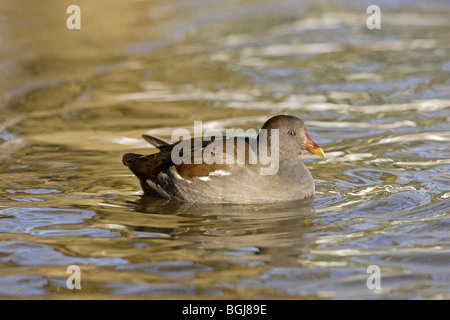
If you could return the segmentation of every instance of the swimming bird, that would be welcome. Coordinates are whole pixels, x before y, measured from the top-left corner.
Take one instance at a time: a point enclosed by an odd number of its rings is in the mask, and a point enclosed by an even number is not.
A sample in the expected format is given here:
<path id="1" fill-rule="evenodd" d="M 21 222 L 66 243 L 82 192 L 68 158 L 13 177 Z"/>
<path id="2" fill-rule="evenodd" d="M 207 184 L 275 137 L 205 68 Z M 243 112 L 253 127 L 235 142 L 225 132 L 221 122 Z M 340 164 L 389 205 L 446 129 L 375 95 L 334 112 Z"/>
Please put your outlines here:
<path id="1" fill-rule="evenodd" d="M 173 141 L 148 135 L 142 135 L 144 140 L 159 149 L 158 153 L 147 155 L 128 153 L 123 156 L 123 162 L 137 177 L 145 194 L 172 200 L 199 203 L 235 203 L 239 204 L 268 203 L 297 200 L 313 196 L 315 188 L 313 178 L 301 159 L 301 155 L 307 151 L 324 158 L 324 151 L 310 138 L 303 121 L 298 117 L 287 115 L 278 115 L 267 120 L 263 125 L 256 139 L 247 137 L 229 137 L 223 136 L 210 138 L 200 137 L 179 141 Z"/>

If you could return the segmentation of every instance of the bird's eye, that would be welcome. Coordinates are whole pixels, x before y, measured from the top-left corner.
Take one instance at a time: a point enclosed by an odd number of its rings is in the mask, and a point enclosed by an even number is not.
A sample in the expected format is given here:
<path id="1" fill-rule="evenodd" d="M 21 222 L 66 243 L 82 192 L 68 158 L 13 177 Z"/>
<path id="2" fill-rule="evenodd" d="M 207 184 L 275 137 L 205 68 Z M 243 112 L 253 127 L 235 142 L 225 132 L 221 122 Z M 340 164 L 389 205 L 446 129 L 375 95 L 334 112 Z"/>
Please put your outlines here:
<path id="1" fill-rule="evenodd" d="M 295 131 L 291 130 L 289 132 L 288 130 L 288 135 L 293 136 L 294 136 L 296 135 Z"/>

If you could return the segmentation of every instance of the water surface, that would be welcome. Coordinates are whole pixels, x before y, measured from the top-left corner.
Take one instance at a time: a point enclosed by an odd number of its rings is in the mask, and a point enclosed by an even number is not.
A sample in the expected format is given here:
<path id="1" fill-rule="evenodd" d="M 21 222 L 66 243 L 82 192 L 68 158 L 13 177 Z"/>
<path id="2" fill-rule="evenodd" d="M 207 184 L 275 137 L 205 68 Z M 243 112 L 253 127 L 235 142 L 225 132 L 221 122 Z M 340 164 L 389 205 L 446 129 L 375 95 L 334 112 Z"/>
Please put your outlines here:
<path id="1" fill-rule="evenodd" d="M 76 1 L 82 12 L 82 30 L 66 29 L 66 3 L 38 5 L 32 1 L 0 2 L 0 173 L 0 298 L 145 298 L 272 299 L 276 298 L 373 299 L 450 299 L 449 143 L 450 139 L 450 39 L 449 5 L 444 1 L 380 1 L 382 29 L 370 31 L 366 26 L 368 1 L 235 1 L 115 1 Z M 314 200 L 268 205 L 190 205 L 143 196 L 136 178 L 121 163 L 122 153 L 155 153 L 139 137 L 144 132 L 169 138 L 174 128 L 192 128 L 194 121 L 202 120 L 204 126 L 222 129 L 259 128 L 268 117 L 281 113 L 300 116 L 307 124 L 311 136 L 324 150 L 327 158 L 303 157 L 317 184 Z M 66 285 L 68 265 L 79 265 L 81 272 L 81 290 L 69 290 Z M 375 264 L 381 271 L 381 290 L 367 288 L 368 267 Z"/>

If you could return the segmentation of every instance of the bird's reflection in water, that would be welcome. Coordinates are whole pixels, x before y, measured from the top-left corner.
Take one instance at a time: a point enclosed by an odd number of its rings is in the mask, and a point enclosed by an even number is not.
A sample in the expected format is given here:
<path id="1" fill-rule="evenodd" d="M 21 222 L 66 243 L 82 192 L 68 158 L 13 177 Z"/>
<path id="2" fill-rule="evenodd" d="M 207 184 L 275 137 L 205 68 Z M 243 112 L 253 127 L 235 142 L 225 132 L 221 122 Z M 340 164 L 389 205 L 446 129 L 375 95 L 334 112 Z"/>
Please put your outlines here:
<path id="1" fill-rule="evenodd" d="M 160 199 L 149 196 L 143 196 L 133 203 L 136 212 L 149 214 L 147 226 L 135 227 L 135 231 L 162 232 L 169 235 L 172 239 L 188 243 L 187 247 L 191 249 L 214 250 L 234 258 L 252 259 L 268 265 L 276 265 L 283 266 L 298 265 L 300 257 L 314 242 L 314 237 L 309 234 L 311 221 L 315 214 L 315 210 L 312 204 L 313 198 L 289 202 L 255 205 L 217 204 L 192 204 Z M 167 219 L 162 226 L 157 222 L 163 215 L 170 215 L 173 219 Z M 151 226 L 151 220 L 155 221 L 155 227 Z"/>

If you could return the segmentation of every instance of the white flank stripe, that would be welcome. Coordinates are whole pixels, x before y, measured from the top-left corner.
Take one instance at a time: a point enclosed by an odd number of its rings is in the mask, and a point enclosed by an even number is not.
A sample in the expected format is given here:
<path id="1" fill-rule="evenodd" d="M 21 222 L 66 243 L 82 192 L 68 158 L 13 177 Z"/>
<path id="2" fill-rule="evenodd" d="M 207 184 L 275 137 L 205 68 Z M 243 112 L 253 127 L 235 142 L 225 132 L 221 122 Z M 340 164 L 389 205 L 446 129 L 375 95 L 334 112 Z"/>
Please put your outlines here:
<path id="1" fill-rule="evenodd" d="M 210 176 L 227 176 L 232 174 L 233 173 L 223 170 L 216 170 L 214 171 L 209 173 Z"/>

